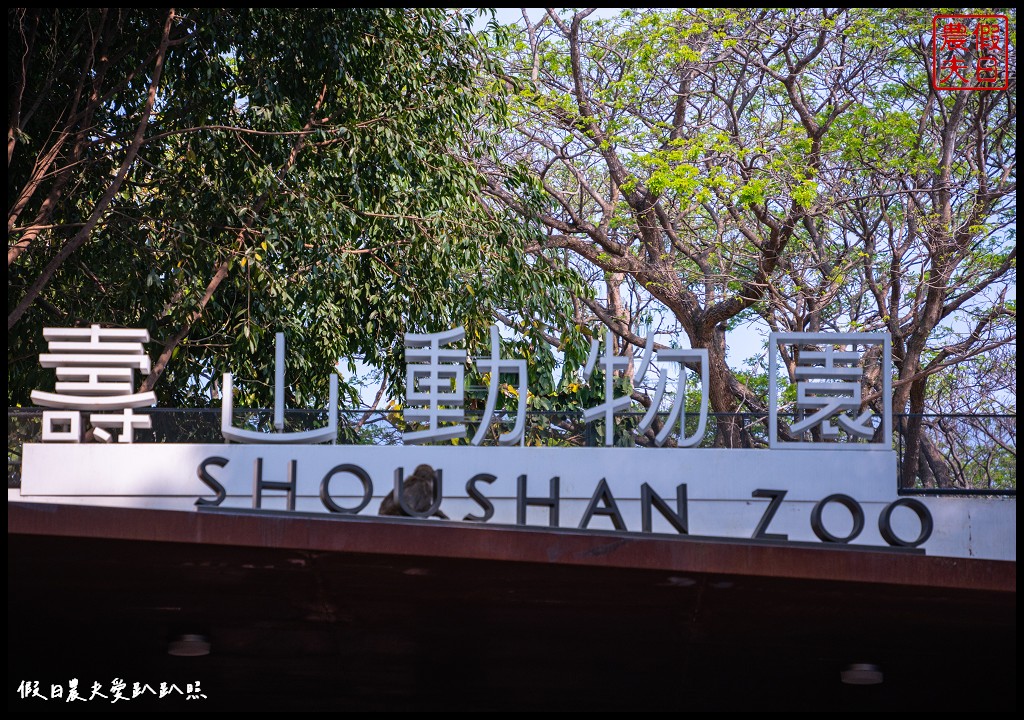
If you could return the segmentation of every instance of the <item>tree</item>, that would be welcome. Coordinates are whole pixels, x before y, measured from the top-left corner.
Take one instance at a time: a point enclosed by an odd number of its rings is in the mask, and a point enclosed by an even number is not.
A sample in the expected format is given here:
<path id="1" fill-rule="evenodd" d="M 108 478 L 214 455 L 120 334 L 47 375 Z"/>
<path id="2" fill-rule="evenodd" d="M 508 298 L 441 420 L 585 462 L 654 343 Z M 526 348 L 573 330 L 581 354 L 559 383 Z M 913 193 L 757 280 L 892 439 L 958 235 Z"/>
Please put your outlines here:
<path id="1" fill-rule="evenodd" d="M 1006 91 L 940 93 L 929 83 L 931 17 L 920 11 L 814 10 L 729 10 L 625 11 L 612 20 L 591 20 L 592 10 L 529 19 L 515 42 L 499 49 L 509 68 L 500 76 L 516 118 L 504 141 L 503 164 L 485 166 L 491 195 L 503 205 L 544 225 L 547 237 L 530 251 L 552 267 L 576 269 L 603 289 L 603 299 L 577 298 L 577 324 L 598 321 L 615 331 L 623 350 L 643 346 L 649 320 L 663 318 L 685 333 L 692 347 L 708 349 L 711 361 L 710 400 L 714 411 L 763 410 L 766 400 L 725 363 L 728 332 L 743 322 L 774 330 L 888 330 L 894 338 L 895 412 L 922 412 L 930 378 L 955 364 L 1015 340 L 1015 306 L 1007 292 L 1015 284 L 1015 85 Z M 505 182 L 513 167 L 531 172 L 542 203 L 530 205 Z M 750 441 L 738 423 L 719 422 L 717 442 L 731 446 Z M 902 429 L 915 452 L 922 442 L 918 423 L 912 419 Z M 877 404 L 877 386 L 864 395 Z"/>
<path id="2" fill-rule="evenodd" d="M 529 263 L 521 250 L 532 229 L 477 200 L 481 179 L 468 158 L 488 152 L 486 139 L 471 131 L 476 116 L 499 110 L 479 95 L 473 81 L 483 60 L 469 27 L 471 18 L 456 11 L 388 9 L 297 10 L 265 9 L 23 9 L 9 9 L 9 266 L 9 404 L 25 403 L 30 390 L 53 380 L 38 369 L 42 325 L 101 322 L 149 329 L 160 351 L 145 385 L 166 405 L 203 405 L 217 395 L 220 372 L 233 370 L 245 403 L 270 403 L 273 331 L 289 330 L 289 404 L 324 405 L 328 378 L 339 358 L 357 355 L 386 369 L 394 395 L 400 395 L 401 334 L 466 324 L 473 339 L 482 338 L 495 308 L 555 320 L 564 302 L 552 271 Z"/>
<path id="3" fill-rule="evenodd" d="M 1016 489 L 1016 355 L 1014 345 L 1005 345 L 951 367 L 936 377 L 929 387 L 922 423 L 919 463 L 917 473 L 919 483 L 926 487 L 949 487 L 989 489 Z"/>
<path id="4" fill-rule="evenodd" d="M 926 37 L 927 16 L 908 12 L 890 20 L 878 17 L 878 26 L 900 40 L 893 54 L 893 82 L 883 84 L 868 103 L 851 114 L 845 149 L 859 158 L 850 181 L 861 191 L 853 202 L 845 203 L 835 217 L 841 231 L 858 240 L 861 260 L 859 286 L 867 308 L 851 302 L 851 319 L 867 328 L 888 330 L 893 338 L 898 378 L 894 388 L 893 407 L 911 412 L 903 429 L 907 450 L 903 469 L 905 482 L 936 475 L 942 461 L 931 440 L 922 431 L 922 418 L 937 375 L 970 360 L 990 354 L 1015 341 L 1015 301 L 1008 294 L 1015 284 L 1015 84 L 1005 91 L 941 93 L 930 80 L 931 46 L 921 38 Z M 872 137 L 874 148 L 855 143 L 857 135 Z M 985 399 L 975 398 L 976 411 Z"/>

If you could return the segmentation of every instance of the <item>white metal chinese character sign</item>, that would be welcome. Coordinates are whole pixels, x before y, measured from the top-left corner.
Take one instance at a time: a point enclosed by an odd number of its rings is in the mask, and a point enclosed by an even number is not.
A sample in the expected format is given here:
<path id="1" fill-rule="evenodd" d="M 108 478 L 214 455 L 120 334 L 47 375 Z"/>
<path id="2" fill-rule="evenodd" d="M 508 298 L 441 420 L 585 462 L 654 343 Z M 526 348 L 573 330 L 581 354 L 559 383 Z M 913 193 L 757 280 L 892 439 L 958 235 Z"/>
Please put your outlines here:
<path id="1" fill-rule="evenodd" d="M 627 369 L 630 359 L 625 356 L 616 356 L 611 330 L 606 333 L 605 351 L 599 362 L 604 372 L 604 383 L 605 401 L 598 405 L 584 410 L 584 421 L 591 422 L 604 415 L 605 444 L 610 447 L 613 443 L 614 415 L 628 409 L 631 399 L 627 396 L 615 397 L 614 372 Z M 599 342 L 592 339 L 590 353 L 583 374 L 584 380 L 590 380 L 598 360 Z M 648 351 L 640 368 L 645 372 L 651 356 Z M 648 350 L 653 349 L 649 342 Z"/>
<path id="2" fill-rule="evenodd" d="M 892 434 L 891 361 L 891 342 L 888 333 L 771 333 L 769 343 L 769 430 L 771 447 L 803 447 L 837 449 L 890 449 Z M 781 352 L 784 358 L 788 375 L 796 390 L 794 420 L 789 429 L 790 439 L 779 437 L 779 397 L 777 357 Z M 876 379 L 881 386 L 880 396 L 873 398 L 865 397 L 863 386 L 873 386 Z M 883 409 L 880 416 L 871 409 L 871 399 Z"/>
<path id="3" fill-rule="evenodd" d="M 320 429 L 292 432 L 284 432 L 285 423 L 284 412 L 284 396 L 285 342 L 283 333 L 277 333 L 275 351 L 275 383 L 274 432 L 268 433 L 255 430 L 245 430 L 234 426 L 233 385 L 232 373 L 224 373 L 223 378 L 221 433 L 226 440 L 245 443 L 305 444 L 324 443 L 335 443 L 337 436 L 338 406 L 338 376 L 332 372 L 329 379 L 329 400 L 327 425 Z"/>
<path id="4" fill-rule="evenodd" d="M 403 412 L 406 421 L 426 423 L 428 428 L 403 433 L 403 442 L 410 444 L 449 440 L 465 437 L 464 391 L 464 372 L 467 359 L 465 350 L 442 348 L 465 338 L 464 328 L 458 328 L 441 333 L 405 335 L 407 367 L 407 409 Z M 698 444 L 704 433 L 708 410 L 708 350 L 680 350 L 668 349 L 657 352 L 658 360 L 679 363 L 677 386 L 667 421 L 656 437 L 657 445 L 663 445 L 678 423 L 683 427 L 679 447 L 689 447 Z M 472 445 L 480 445 L 494 417 L 500 373 L 516 373 L 518 386 L 516 422 L 512 430 L 499 436 L 499 445 L 512 445 L 520 441 L 524 435 L 527 391 L 525 360 L 501 359 L 498 328 L 491 326 L 492 356 L 475 362 L 480 371 L 490 373 L 487 402 L 480 426 L 471 441 Z M 616 397 L 614 393 L 614 373 L 628 368 L 629 357 L 615 355 L 610 330 L 607 335 L 604 354 L 598 359 L 599 342 L 593 341 L 583 377 L 588 380 L 599 362 L 605 373 L 605 402 L 584 410 L 584 418 L 588 423 L 604 417 L 606 445 L 612 445 L 615 413 L 627 411 L 631 402 L 628 396 Z M 686 367 L 688 363 L 698 366 L 701 377 L 701 397 L 698 426 L 693 434 L 685 436 Z M 653 404 L 640 422 L 639 431 L 645 431 L 652 425 L 666 395 L 667 375 L 661 372 Z M 634 377 L 639 383 L 652 364 L 654 349 L 651 334 L 640 366 Z"/>
<path id="5" fill-rule="evenodd" d="M 82 439 L 81 410 L 120 411 L 122 412 L 91 413 L 88 418 L 93 427 L 93 438 L 108 443 L 114 438 L 106 428 L 118 430 L 118 443 L 132 443 L 135 429 L 150 429 L 152 419 L 147 415 L 134 415 L 133 408 L 156 405 L 155 392 L 134 392 L 134 371 L 149 374 L 152 362 L 142 347 L 150 339 L 147 330 L 107 328 L 93 325 L 89 328 L 44 328 L 44 337 L 48 342 L 49 353 L 40 355 L 41 367 L 56 369 L 56 393 L 33 391 L 30 396 L 37 405 L 58 409 L 43 413 L 42 441 L 80 443 Z"/>
<path id="6" fill-rule="evenodd" d="M 430 334 L 407 333 L 404 337 L 407 365 L 407 407 L 403 414 L 405 420 L 412 422 L 427 422 L 428 428 L 404 433 L 403 440 L 407 445 L 461 438 L 466 434 L 464 406 L 464 374 L 467 355 L 465 350 L 441 348 L 464 339 L 465 331 L 461 327 L 446 332 Z M 498 439 L 498 445 L 513 445 L 521 440 L 524 434 L 527 391 L 527 373 L 525 360 L 500 359 L 500 342 L 497 326 L 490 327 L 492 353 L 490 358 L 477 359 L 475 363 L 480 371 L 490 375 L 486 405 L 480 425 L 471 441 L 471 445 L 480 445 L 495 415 L 501 373 L 515 373 L 517 377 L 518 401 L 515 425 L 511 431 L 502 434 Z M 456 423 L 442 426 L 442 422 Z"/>
<path id="7" fill-rule="evenodd" d="M 678 447 L 692 447 L 699 443 L 705 432 L 708 410 L 708 376 L 709 370 L 708 351 L 704 349 L 665 349 L 657 352 L 657 359 L 679 364 L 676 389 L 667 420 L 655 439 L 657 446 L 663 446 L 678 422 L 681 426 Z M 597 406 L 584 410 L 584 418 L 588 423 L 604 415 L 605 425 L 605 445 L 613 445 L 614 413 L 628 410 L 631 400 L 629 396 L 615 397 L 613 372 L 629 367 L 629 358 L 625 356 L 615 356 L 612 332 L 608 329 L 606 333 L 605 352 L 600 360 L 605 376 L 605 401 Z M 685 430 L 686 363 L 695 363 L 700 367 L 701 381 L 701 398 L 698 425 L 694 433 L 687 437 Z M 640 421 L 638 430 L 643 433 L 652 425 L 666 396 L 667 374 L 661 371 L 654 397 L 648 410 Z M 651 366 L 654 355 L 654 333 L 648 337 L 641 363 L 634 376 L 634 382 L 640 384 Z M 584 370 L 584 379 L 589 380 L 598 361 L 598 341 L 593 339 L 587 363 Z"/>
<path id="8" fill-rule="evenodd" d="M 403 441 L 410 444 L 459 438 L 465 435 L 463 404 L 464 400 L 464 375 L 466 356 L 466 350 L 443 349 L 442 346 L 461 341 L 465 336 L 465 330 L 460 327 L 443 333 L 423 334 L 406 333 L 404 337 L 407 365 L 406 388 L 407 407 L 404 412 L 404 419 L 413 422 L 427 422 L 427 429 L 403 433 Z M 440 422 L 452 422 L 457 424 L 441 426 Z"/>
<path id="9" fill-rule="evenodd" d="M 472 445 L 480 445 L 493 418 L 499 389 L 499 373 L 515 373 L 517 377 L 517 406 L 516 421 L 512 430 L 498 437 L 498 445 L 513 445 L 520 441 L 524 435 L 528 393 L 527 384 L 527 372 L 525 360 L 500 359 L 500 341 L 497 327 L 492 325 L 490 330 L 492 354 L 490 358 L 478 359 L 476 363 L 479 369 L 490 374 L 490 379 L 485 410 L 479 427 L 472 440 Z"/>
<path id="10" fill-rule="evenodd" d="M 889 449 L 892 435 L 891 378 L 891 347 L 888 333 L 773 333 L 770 338 L 769 371 L 770 447 L 825 447 L 835 449 Z M 134 370 L 149 374 L 151 362 L 142 345 L 150 339 L 146 330 L 103 328 L 96 324 L 88 328 L 48 328 L 43 331 L 51 352 L 40 356 L 41 366 L 57 370 L 56 392 L 32 391 L 33 402 L 53 410 L 44 411 L 42 439 L 48 442 L 82 442 L 82 410 L 107 411 L 89 414 L 93 438 L 110 443 L 114 428 L 121 443 L 133 443 L 135 430 L 151 428 L 151 417 L 132 413 L 134 408 L 156 404 L 154 392 L 134 392 Z M 466 350 L 452 347 L 466 338 L 462 327 L 437 334 L 405 334 L 407 369 L 407 422 L 426 425 L 403 433 L 403 441 L 410 445 L 465 438 L 464 383 L 468 358 Z M 694 447 L 703 438 L 708 416 L 709 361 L 707 349 L 655 349 L 651 334 L 633 378 L 639 384 L 652 368 L 659 374 L 655 394 L 637 429 L 647 432 L 665 404 L 669 404 L 668 418 L 654 438 L 659 447 L 679 428 L 678 447 Z M 331 372 L 326 426 L 312 430 L 285 433 L 284 408 L 285 343 L 283 333 L 276 334 L 274 433 L 235 427 L 231 373 L 224 373 L 221 430 L 225 440 L 243 443 L 335 443 L 338 429 L 338 377 Z M 491 356 L 475 359 L 478 372 L 489 374 L 488 393 L 481 423 L 469 443 L 480 446 L 494 421 L 502 374 L 515 374 L 518 392 L 514 426 L 499 436 L 498 445 L 513 445 L 523 440 L 528 392 L 526 360 L 501 358 L 498 328 L 491 326 Z M 630 357 L 616 355 L 612 334 L 608 330 L 602 355 L 599 342 L 593 340 L 583 379 L 589 379 L 599 365 L 604 373 L 604 401 L 582 411 L 587 423 L 603 419 L 606 445 L 613 445 L 614 415 L 629 410 L 630 397 L 615 395 L 614 375 L 629 368 Z M 778 357 L 781 352 L 790 383 L 795 386 L 792 422 L 787 429 L 780 427 Z M 700 406 L 695 432 L 686 434 L 687 373 L 700 373 Z M 675 393 L 668 392 L 669 373 L 657 364 L 676 366 Z M 878 395 L 865 395 L 865 388 L 881 387 Z M 882 407 L 881 416 L 871 407 Z"/>

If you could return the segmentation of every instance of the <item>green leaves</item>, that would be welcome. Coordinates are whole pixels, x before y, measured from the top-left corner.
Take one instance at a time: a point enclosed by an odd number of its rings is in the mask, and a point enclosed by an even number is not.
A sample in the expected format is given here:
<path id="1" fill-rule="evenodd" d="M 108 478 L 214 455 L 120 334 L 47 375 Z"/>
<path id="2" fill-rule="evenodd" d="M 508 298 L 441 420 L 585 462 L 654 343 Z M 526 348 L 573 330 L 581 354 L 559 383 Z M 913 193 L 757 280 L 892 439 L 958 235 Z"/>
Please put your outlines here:
<path id="1" fill-rule="evenodd" d="M 766 198 L 766 191 L 768 184 L 768 180 L 763 178 L 752 180 L 739 189 L 738 200 L 740 204 L 745 206 L 758 205 L 764 205 Z"/>
<path id="2" fill-rule="evenodd" d="M 181 10 L 157 103 L 159 113 L 128 179 L 86 245 L 55 276 L 45 302 L 28 310 L 9 349 L 9 402 L 26 401 L 29 390 L 53 382 L 38 371 L 36 355 L 42 351 L 41 325 L 98 322 L 149 328 L 156 352 L 173 346 L 173 357 L 156 389 L 162 405 L 206 405 L 220 372 L 233 370 L 239 392 L 254 403 L 269 404 L 274 332 L 288 334 L 289 405 L 325 404 L 328 377 L 339 357 L 356 356 L 389 371 L 393 396 L 400 396 L 402 333 L 487 325 L 495 307 L 557 321 L 568 301 L 555 284 L 563 275 L 525 261 L 522 247 L 537 231 L 478 200 L 482 179 L 465 158 L 487 144 L 477 114 L 493 108 L 474 86 L 479 48 L 459 14 L 442 9 L 193 9 Z M 74 165 L 49 225 L 79 222 L 109 182 L 119 140 L 133 128 L 127 113 L 140 102 L 138 81 L 126 81 L 133 66 L 152 54 L 162 15 L 125 9 L 121 14 L 137 31 L 108 38 L 119 63 L 109 67 L 100 93 L 112 92 L 85 144 L 90 161 Z M 70 40 L 79 28 L 100 23 L 99 11 L 52 11 L 43 18 L 54 27 L 33 36 L 42 44 L 31 49 L 26 95 L 40 106 L 22 135 L 44 139 L 17 152 L 9 170 L 9 203 L 26 187 L 45 141 L 79 81 L 91 82 L 91 45 Z M 11 269 L 9 306 L 59 249 L 64 232 L 57 229 L 31 247 Z M 52 186 L 37 191 L 26 217 L 37 211 Z"/>
<path id="3" fill-rule="evenodd" d="M 509 121 L 502 125 L 500 151 L 482 163 L 495 201 L 544 226 L 546 238 L 532 250 L 544 262 L 583 276 L 593 294 L 576 302 L 576 322 L 642 336 L 640 318 L 650 310 L 665 338 L 687 334 L 690 346 L 708 348 L 713 367 L 715 411 L 757 406 L 751 380 L 726 369 L 726 349 L 737 326 L 749 323 L 768 330 L 890 331 L 903 383 L 894 385 L 897 404 L 906 403 L 912 377 L 917 397 L 924 397 L 921 348 L 948 344 L 950 356 L 963 359 L 1014 339 L 1009 323 L 1015 275 L 1015 92 L 935 93 L 929 78 L 931 15 L 929 10 L 811 9 L 727 10 L 722 9 L 630 10 L 600 21 L 563 9 L 560 22 L 534 23 L 518 43 L 493 48 L 505 66 L 488 85 L 493 92 L 507 89 Z M 957 342 L 947 342 L 935 323 L 948 314 L 956 316 Z M 742 441 L 736 434 L 715 440 L 730 445 Z M 525 202 L 524 188 L 541 193 Z"/>

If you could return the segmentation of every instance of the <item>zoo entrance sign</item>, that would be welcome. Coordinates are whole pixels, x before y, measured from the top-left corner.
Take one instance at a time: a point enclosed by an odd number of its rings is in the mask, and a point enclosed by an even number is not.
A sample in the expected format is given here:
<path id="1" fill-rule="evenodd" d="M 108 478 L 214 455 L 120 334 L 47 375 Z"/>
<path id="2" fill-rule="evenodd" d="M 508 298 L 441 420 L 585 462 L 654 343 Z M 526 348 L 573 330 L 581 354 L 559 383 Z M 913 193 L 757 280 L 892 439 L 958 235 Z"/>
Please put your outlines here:
<path id="1" fill-rule="evenodd" d="M 33 391 L 32 400 L 43 408 L 42 443 L 25 445 L 20 498 L 35 501 L 173 509 L 209 507 L 331 513 L 336 515 L 373 514 L 386 495 L 397 499 L 406 515 L 427 519 L 437 514 L 468 522 L 844 544 L 922 549 L 932 533 L 932 517 L 921 501 L 896 497 L 896 454 L 892 449 L 891 354 L 888 334 L 773 333 L 770 338 L 768 450 L 695 448 L 707 430 L 709 361 L 706 349 L 655 349 L 652 332 L 633 375 L 636 384 L 651 373 L 656 390 L 638 431 L 650 430 L 658 447 L 675 438 L 673 449 L 517 447 L 525 435 L 526 360 L 501 358 L 498 330 L 491 327 L 491 356 L 468 359 L 461 328 L 437 334 L 406 334 L 407 402 L 403 419 L 414 428 L 403 435 L 403 447 L 337 445 L 338 377 L 332 373 L 325 427 L 288 433 L 284 417 L 285 338 L 279 332 L 276 347 L 274 431 L 264 432 L 235 424 L 231 373 L 224 374 L 221 425 L 225 445 L 134 443 L 136 430 L 151 428 L 152 416 L 134 410 L 156 404 L 153 392 L 135 392 L 134 372 L 149 373 L 146 330 L 91 328 L 46 328 L 49 352 L 40 356 L 41 366 L 56 370 L 55 392 Z M 634 359 L 616 353 L 610 330 L 603 345 L 593 340 L 583 379 L 603 370 L 604 401 L 583 410 L 585 421 L 602 424 L 607 446 L 612 442 L 615 415 L 629 409 L 630 397 L 616 395 L 614 373 L 625 370 Z M 490 378 L 483 419 L 471 439 L 464 424 L 464 375 L 469 362 Z M 418 507 L 399 492 L 407 475 L 422 463 L 436 469 L 431 496 Z M 779 355 L 795 391 L 795 421 L 784 429 L 779 422 Z M 502 375 L 514 377 L 518 408 L 507 417 L 495 411 Z M 869 376 L 882 386 L 876 414 L 861 393 Z M 695 430 L 687 434 L 687 400 L 697 397 Z M 480 447 L 489 430 L 500 426 L 499 447 Z M 427 444 L 467 437 L 471 447 Z M 686 392 L 690 373 L 699 381 L 699 393 Z M 667 407 L 667 419 L 656 425 L 656 415 Z"/>

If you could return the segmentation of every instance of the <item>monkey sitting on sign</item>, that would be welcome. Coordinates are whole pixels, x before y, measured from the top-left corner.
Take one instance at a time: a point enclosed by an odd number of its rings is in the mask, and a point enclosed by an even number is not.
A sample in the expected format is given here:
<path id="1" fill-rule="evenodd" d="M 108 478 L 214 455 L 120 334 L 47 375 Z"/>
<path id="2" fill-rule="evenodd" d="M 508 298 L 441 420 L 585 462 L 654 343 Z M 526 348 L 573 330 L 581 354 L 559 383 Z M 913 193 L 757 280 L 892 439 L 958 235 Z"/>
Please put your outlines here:
<path id="1" fill-rule="evenodd" d="M 417 512 L 426 512 L 431 506 L 434 500 L 436 474 L 433 468 L 425 463 L 417 466 L 412 475 L 404 479 L 402 487 L 403 497 L 406 506 Z M 393 489 L 382 501 L 378 514 L 393 516 L 410 516 L 403 509 L 397 500 Z M 448 521 L 448 516 L 439 509 L 432 515 Z"/>

